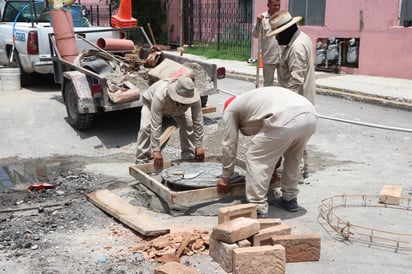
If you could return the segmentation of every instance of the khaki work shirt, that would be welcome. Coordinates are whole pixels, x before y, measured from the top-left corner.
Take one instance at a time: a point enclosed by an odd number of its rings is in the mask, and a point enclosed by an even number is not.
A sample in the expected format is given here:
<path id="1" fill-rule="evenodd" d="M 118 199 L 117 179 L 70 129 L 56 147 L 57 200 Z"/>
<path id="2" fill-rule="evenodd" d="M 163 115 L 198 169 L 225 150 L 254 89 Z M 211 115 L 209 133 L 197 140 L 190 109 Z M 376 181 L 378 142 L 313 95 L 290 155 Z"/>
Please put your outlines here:
<path id="1" fill-rule="evenodd" d="M 252 34 L 254 38 L 259 38 L 259 32 L 262 27 L 262 31 L 261 38 L 260 37 L 261 44 L 262 60 L 263 64 L 277 64 L 280 59 L 281 50 L 277 40 L 275 36 L 267 37 L 266 33 L 272 29 L 269 22 L 270 16 L 267 11 L 261 14 L 264 16 L 260 24 L 256 21 L 252 29 Z"/>
<path id="2" fill-rule="evenodd" d="M 234 172 L 238 141 L 239 136 L 239 132 L 246 136 L 256 135 L 263 127 L 282 127 L 298 115 L 304 113 L 312 113 L 317 115 L 315 108 L 307 99 L 294 92 L 281 87 L 270 86 L 251 90 L 235 98 L 228 106 L 223 114 L 223 118 L 224 132 L 222 146 L 222 164 L 223 168 L 222 173 L 222 178 L 229 178 Z"/>
<path id="3" fill-rule="evenodd" d="M 185 115 L 186 110 L 190 112 L 193 123 L 194 145 L 196 147 L 202 147 L 202 143 L 204 135 L 203 115 L 202 113 L 200 96 L 199 100 L 192 104 L 188 105 L 179 105 L 169 97 L 167 88 L 170 80 L 160 80 L 149 87 L 149 89 L 142 96 L 143 103 L 150 105 L 151 118 L 150 116 L 151 124 L 151 137 L 152 151 L 160 151 L 160 139 L 162 127 L 162 117 L 165 116 L 171 116 L 169 117 Z"/>
<path id="4" fill-rule="evenodd" d="M 313 54 L 313 47 L 312 42 L 308 35 L 299 30 L 296 31 L 289 44 L 284 48 L 278 68 L 278 77 L 279 85 L 296 92 L 307 98 L 310 102 L 315 103 L 315 92 L 316 87 L 315 80 L 314 59 Z"/>

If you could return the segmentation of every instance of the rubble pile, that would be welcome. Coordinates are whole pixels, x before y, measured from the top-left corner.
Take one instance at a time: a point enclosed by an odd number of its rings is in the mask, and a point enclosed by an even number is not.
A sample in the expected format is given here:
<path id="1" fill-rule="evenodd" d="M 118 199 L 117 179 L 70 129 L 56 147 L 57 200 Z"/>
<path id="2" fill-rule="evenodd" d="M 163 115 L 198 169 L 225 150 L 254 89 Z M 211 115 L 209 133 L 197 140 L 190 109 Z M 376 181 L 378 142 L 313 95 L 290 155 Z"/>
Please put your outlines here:
<path id="1" fill-rule="evenodd" d="M 137 246 L 132 246 L 128 249 L 134 252 L 143 252 L 145 258 L 151 262 L 162 262 L 164 263 L 173 261 L 180 262 L 180 257 L 184 255 L 189 256 L 196 254 L 208 254 L 209 242 L 209 231 L 202 231 L 194 230 L 190 232 L 178 232 L 160 236 L 152 240 Z"/>

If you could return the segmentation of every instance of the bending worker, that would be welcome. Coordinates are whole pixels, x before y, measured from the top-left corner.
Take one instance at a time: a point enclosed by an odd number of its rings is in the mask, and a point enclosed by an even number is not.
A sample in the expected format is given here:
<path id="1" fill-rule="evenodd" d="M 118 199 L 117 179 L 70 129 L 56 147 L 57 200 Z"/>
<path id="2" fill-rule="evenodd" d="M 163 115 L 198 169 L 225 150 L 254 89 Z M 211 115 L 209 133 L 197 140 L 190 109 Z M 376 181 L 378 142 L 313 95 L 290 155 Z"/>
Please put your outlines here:
<path id="1" fill-rule="evenodd" d="M 203 161 L 205 156 L 202 145 L 204 133 L 203 118 L 201 107 L 201 101 L 199 93 L 194 88 L 194 84 L 192 79 L 188 77 L 182 77 L 178 79 L 170 79 L 160 80 L 155 83 L 144 93 L 142 98 L 143 104 L 141 112 L 140 129 L 138 133 L 136 159 L 136 164 L 145 163 L 153 159 L 155 168 L 163 168 L 163 157 L 161 152 L 160 141 L 162 126 L 162 120 L 163 116 L 170 116 L 175 120 L 179 127 L 181 154 L 181 159 L 191 159 L 195 158 L 198 161 Z"/>
<path id="2" fill-rule="evenodd" d="M 284 166 L 281 181 L 282 198 L 278 201 L 284 209 L 293 212 L 298 210 L 297 198 L 298 192 L 298 183 L 300 172 L 299 166 L 303 151 L 310 137 L 315 133 L 318 116 L 313 105 L 304 97 L 287 89 L 279 87 L 265 87 L 249 91 L 237 97 L 231 97 L 225 103 L 225 109 L 223 115 L 224 135 L 222 145 L 222 174 L 217 183 L 218 193 L 226 193 L 229 189 L 230 177 L 234 171 L 237 151 L 239 132 L 247 136 L 253 136 L 245 156 L 246 162 L 246 179 L 245 188 L 247 202 L 257 204 L 258 218 L 266 218 L 268 211 L 267 195 L 271 178 L 275 170 L 275 165 L 282 155 L 284 156 Z"/>

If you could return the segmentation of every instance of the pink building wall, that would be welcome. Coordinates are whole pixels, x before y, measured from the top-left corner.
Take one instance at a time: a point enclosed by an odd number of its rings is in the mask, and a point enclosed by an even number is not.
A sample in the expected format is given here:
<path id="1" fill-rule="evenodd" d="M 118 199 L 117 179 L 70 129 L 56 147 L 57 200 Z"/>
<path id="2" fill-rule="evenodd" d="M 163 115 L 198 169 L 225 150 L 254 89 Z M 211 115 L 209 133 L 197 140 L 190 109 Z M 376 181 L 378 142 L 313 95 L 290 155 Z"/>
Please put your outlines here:
<path id="1" fill-rule="evenodd" d="M 399 25 L 398 19 L 400 6 L 400 0 L 327 0 L 325 12 L 325 25 L 321 27 L 317 26 L 302 26 L 301 29 L 310 36 L 314 45 L 317 39 L 331 37 L 347 38 L 356 37 L 360 38 L 359 57 L 359 64 L 358 68 L 341 68 L 347 73 L 412 79 L 412 52 L 409 45 L 412 45 L 412 27 L 406 28 Z M 255 14 L 259 14 L 261 11 L 266 10 L 266 1 L 261 1 L 255 0 Z M 287 10 L 287 0 L 281 0 L 281 10 Z M 253 52 L 256 52 L 257 44 L 256 38 L 253 47 Z"/>
<path id="2" fill-rule="evenodd" d="M 181 1 L 183 1 L 184 0 L 180 0 L 176 1 L 168 1 L 169 3 L 169 15 L 167 19 L 167 23 L 165 27 L 169 29 L 169 42 L 178 43 L 180 44 L 180 39 L 182 34 L 181 31 L 181 21 L 182 17 L 181 12 Z"/>

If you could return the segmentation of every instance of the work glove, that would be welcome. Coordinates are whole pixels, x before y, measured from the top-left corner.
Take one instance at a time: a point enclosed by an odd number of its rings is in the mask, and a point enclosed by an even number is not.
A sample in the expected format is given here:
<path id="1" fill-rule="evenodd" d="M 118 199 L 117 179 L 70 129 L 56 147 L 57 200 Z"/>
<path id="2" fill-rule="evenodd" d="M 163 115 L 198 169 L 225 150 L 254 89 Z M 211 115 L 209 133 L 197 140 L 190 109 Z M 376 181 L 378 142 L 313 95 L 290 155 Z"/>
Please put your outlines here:
<path id="1" fill-rule="evenodd" d="M 203 162 L 205 158 L 205 153 L 203 148 L 201 147 L 197 147 L 195 150 L 195 157 L 197 162 Z"/>
<path id="2" fill-rule="evenodd" d="M 225 194 L 229 192 L 230 179 L 228 178 L 219 178 L 217 182 L 217 190 L 219 194 Z"/>
<path id="3" fill-rule="evenodd" d="M 160 151 L 153 151 L 153 155 L 152 153 L 154 163 L 154 167 L 157 169 L 162 169 L 163 167 L 163 159 L 162 155 Z"/>

